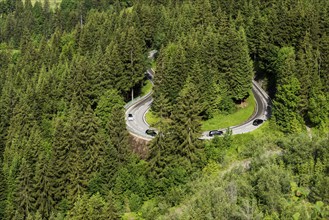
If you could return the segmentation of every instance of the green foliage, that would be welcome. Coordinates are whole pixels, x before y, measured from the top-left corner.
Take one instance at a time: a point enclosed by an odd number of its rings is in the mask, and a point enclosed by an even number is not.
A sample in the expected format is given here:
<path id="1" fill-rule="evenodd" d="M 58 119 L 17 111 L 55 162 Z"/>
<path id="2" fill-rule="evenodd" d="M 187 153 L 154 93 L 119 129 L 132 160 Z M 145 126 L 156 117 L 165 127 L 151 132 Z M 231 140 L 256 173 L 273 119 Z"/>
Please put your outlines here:
<path id="1" fill-rule="evenodd" d="M 122 109 L 124 104 L 124 103 L 121 96 L 120 96 L 116 90 L 108 90 L 101 96 L 96 109 L 95 112 L 97 116 L 100 120 L 102 127 L 105 129 L 107 125 L 111 119 L 111 116 L 116 117 L 117 116 L 112 113 L 118 109 Z"/>
<path id="2" fill-rule="evenodd" d="M 263 1 L 188 0 L 180 1 L 127 1 L 62 0 L 56 9 L 53 4 L 57 1 L 5 0 L 0 2 L 0 179 L 0 219 L 118 219 L 120 214 L 123 218 L 166 219 L 328 219 L 328 131 L 329 9 L 328 1 L 293 0 Z M 125 101 L 130 100 L 132 92 L 145 94 L 151 84 L 143 88 L 144 73 L 147 68 L 147 50 L 159 50 L 159 57 L 154 61 L 157 65 L 154 81 L 153 112 L 161 121 L 156 124 L 160 134 L 149 144 L 147 161 L 140 160 L 133 152 L 139 144 L 129 142 L 123 107 Z M 256 131 L 235 137 L 229 134 L 205 144 L 200 141 L 201 120 L 214 120 L 217 127 L 227 127 L 245 120 L 250 115 L 254 105 L 248 105 L 244 114 L 238 112 L 224 118 L 217 117 L 218 112 L 223 115 L 234 112 L 236 105 L 249 100 L 254 72 L 273 100 L 273 119 Z M 301 133 L 305 124 L 310 129 L 309 136 L 284 136 L 290 133 Z M 265 159 L 277 154 L 278 145 L 285 151 L 274 160 Z"/>
<path id="3" fill-rule="evenodd" d="M 296 133 L 301 131 L 301 119 L 298 113 L 298 105 L 300 101 L 299 93 L 300 91 L 300 84 L 296 76 L 295 56 L 293 48 L 287 48 L 285 47 L 280 50 L 278 54 L 277 67 L 277 89 L 276 96 L 274 102 L 274 114 L 276 122 L 282 131 L 287 132 L 296 132 Z"/>
<path id="4" fill-rule="evenodd" d="M 233 105 L 233 107 L 238 109 L 236 111 L 231 113 L 232 114 L 225 114 L 225 111 L 220 113 L 215 113 L 212 118 L 209 119 L 205 121 L 202 121 L 202 129 L 203 131 L 207 131 L 217 129 L 227 128 L 228 127 L 237 125 L 247 121 L 254 111 L 256 103 L 255 102 L 254 97 L 252 94 L 241 106 L 237 105 L 234 105 L 234 103 L 230 100 L 228 100 L 229 105 Z"/>
<path id="5" fill-rule="evenodd" d="M 98 219 L 116 219 L 117 217 L 115 213 L 116 212 L 113 212 L 114 207 L 108 202 L 99 194 L 95 194 L 90 197 L 85 194 L 83 196 L 78 198 L 73 207 L 68 213 L 68 215 L 64 218 L 69 220 L 80 219 L 91 219 L 89 220 Z"/>

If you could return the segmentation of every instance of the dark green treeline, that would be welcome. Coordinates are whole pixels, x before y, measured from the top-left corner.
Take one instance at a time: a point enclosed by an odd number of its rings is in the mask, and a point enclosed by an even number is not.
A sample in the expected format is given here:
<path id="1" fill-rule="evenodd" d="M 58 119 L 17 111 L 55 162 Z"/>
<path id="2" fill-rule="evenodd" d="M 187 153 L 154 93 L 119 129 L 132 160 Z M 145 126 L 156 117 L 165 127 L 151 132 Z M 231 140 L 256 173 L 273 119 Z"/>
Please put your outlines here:
<path id="1" fill-rule="evenodd" d="M 257 0 L 217 1 L 209 0 L 163 1 L 147 0 L 125 1 L 63 0 L 57 8 L 50 8 L 50 1 L 38 2 L 32 5 L 30 0 L 0 1 L 0 161 L 0 219 L 78 219 L 85 215 L 92 219 L 115 219 L 124 212 L 138 211 L 144 202 L 158 196 L 167 195 L 186 183 L 209 162 L 210 157 L 203 143 L 198 140 L 202 119 L 211 118 L 217 111 L 230 112 L 236 103 L 240 103 L 250 95 L 252 77 L 262 78 L 266 87 L 274 100 L 273 114 L 277 127 L 284 132 L 291 133 L 302 131 L 306 125 L 326 130 L 328 126 L 329 104 L 329 4 L 325 1 L 269 1 Z M 142 160 L 132 152 L 125 126 L 123 104 L 130 99 L 131 91 L 138 93 L 143 83 L 145 70 L 150 66 L 147 59 L 147 52 L 155 48 L 159 50 L 155 80 L 153 110 L 161 117 L 169 118 L 170 124 L 160 124 L 161 133 L 150 145 L 150 152 L 146 159 Z M 221 145 L 230 146 L 230 138 L 226 137 Z M 321 200 L 322 186 L 314 189 L 320 191 L 317 200 Z M 170 204 L 178 205 L 179 198 Z"/>

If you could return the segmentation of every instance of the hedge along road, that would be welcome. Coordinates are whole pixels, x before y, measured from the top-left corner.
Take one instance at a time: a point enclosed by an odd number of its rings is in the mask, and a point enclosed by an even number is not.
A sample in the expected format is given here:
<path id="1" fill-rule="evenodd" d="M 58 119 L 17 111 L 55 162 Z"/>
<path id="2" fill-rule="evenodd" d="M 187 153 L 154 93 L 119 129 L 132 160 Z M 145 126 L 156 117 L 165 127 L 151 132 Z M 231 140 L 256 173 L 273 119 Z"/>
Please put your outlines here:
<path id="1" fill-rule="evenodd" d="M 126 119 L 129 114 L 133 114 L 134 119 L 130 121 L 126 120 L 127 129 L 132 135 L 138 138 L 143 139 L 149 141 L 155 137 L 146 134 L 145 131 L 150 128 L 149 124 L 145 121 L 145 116 L 147 112 L 150 108 L 153 100 L 152 95 L 153 91 L 150 91 L 149 93 L 142 97 L 136 99 L 129 103 L 125 106 L 126 110 Z M 254 95 L 256 102 L 256 107 L 252 116 L 245 122 L 239 125 L 231 127 L 229 128 L 232 130 L 232 134 L 241 134 L 253 131 L 262 125 L 254 126 L 252 122 L 256 119 L 261 119 L 266 120 L 270 117 L 271 113 L 271 101 L 268 95 L 258 84 L 254 79 L 252 82 L 252 91 Z M 213 138 L 209 136 L 209 131 L 204 131 L 199 139 L 210 139 Z M 152 81 L 154 73 L 152 69 L 148 69 L 146 73 L 149 79 L 153 83 Z M 227 128 L 222 129 L 218 129 L 225 132 Z"/>

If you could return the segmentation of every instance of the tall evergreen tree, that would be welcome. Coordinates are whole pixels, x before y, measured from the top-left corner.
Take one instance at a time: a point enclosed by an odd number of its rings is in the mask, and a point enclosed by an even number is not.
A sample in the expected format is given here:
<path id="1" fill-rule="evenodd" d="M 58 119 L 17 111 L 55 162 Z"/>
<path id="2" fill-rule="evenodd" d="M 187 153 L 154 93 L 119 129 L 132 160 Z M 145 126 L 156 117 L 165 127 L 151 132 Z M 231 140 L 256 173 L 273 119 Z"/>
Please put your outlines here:
<path id="1" fill-rule="evenodd" d="M 35 210 L 37 210 L 40 214 L 42 218 L 48 219 L 54 206 L 54 202 L 52 197 L 51 195 L 50 182 L 52 181 L 49 168 L 49 159 L 47 156 L 45 151 L 41 151 L 38 155 L 39 155 L 38 160 L 36 167 L 34 179 L 35 202 Z"/>
<path id="2" fill-rule="evenodd" d="M 318 71 L 317 56 L 316 58 L 317 53 L 313 49 L 310 40 L 309 34 L 306 34 L 302 44 L 302 48 L 297 54 L 296 60 L 297 70 L 297 76 L 299 80 L 301 88 L 299 98 L 300 96 L 299 110 L 306 119 L 309 104 L 308 104 L 310 97 L 311 88 L 318 88 L 319 92 L 321 89 L 321 83 L 319 80 Z"/>
<path id="3" fill-rule="evenodd" d="M 120 53 L 120 58 L 123 62 L 124 66 L 124 74 L 127 80 L 125 81 L 124 92 L 128 92 L 134 87 L 139 84 L 144 77 L 144 71 L 146 70 L 145 65 L 144 45 L 145 43 L 141 37 L 139 31 L 136 27 L 131 26 L 126 29 L 128 30 L 120 32 L 118 45 L 120 45 L 119 49 Z"/>
<path id="4" fill-rule="evenodd" d="M 52 154 L 50 165 L 50 171 L 52 182 L 50 182 L 50 187 L 52 198 L 56 204 L 62 201 L 67 195 L 67 188 L 66 186 L 68 177 L 67 176 L 69 171 L 68 156 L 69 146 L 64 144 L 65 142 L 65 127 L 66 125 L 64 119 L 59 117 L 54 120 L 54 132 L 52 144 Z"/>
<path id="5" fill-rule="evenodd" d="M 94 81 L 92 81 L 92 89 L 100 96 L 106 91 L 110 89 L 116 89 L 122 92 L 126 90 L 126 84 L 129 79 L 129 75 L 125 75 L 124 69 L 124 65 L 121 59 L 120 54 L 119 48 L 116 41 L 112 41 L 106 48 L 105 54 L 99 49 L 94 57 L 93 61 Z"/>
<path id="6" fill-rule="evenodd" d="M 322 84 L 324 85 L 324 91 L 325 93 L 329 93 L 329 71 L 328 73 L 329 67 L 329 36 L 326 34 L 324 34 L 320 40 L 320 58 L 319 63 L 320 71 L 320 75 L 323 82 Z"/>
<path id="7" fill-rule="evenodd" d="M 160 104 L 157 99 L 162 92 L 172 105 L 176 102 L 179 92 L 182 88 L 187 77 L 186 69 L 187 70 L 184 50 L 180 44 L 170 44 L 161 51 L 158 63 L 157 70 L 155 77 L 154 96 L 154 104 L 153 102 L 152 107 L 156 112 Z M 169 114 L 169 112 L 166 113 Z"/>
<path id="8" fill-rule="evenodd" d="M 250 58 L 246 39 L 244 31 L 241 27 L 239 31 L 236 31 L 234 25 L 231 24 L 229 28 L 227 33 L 224 33 L 223 38 L 221 38 L 220 44 L 221 56 L 219 62 L 219 71 L 222 75 L 230 89 L 229 94 L 234 100 L 239 101 L 243 100 L 248 96 L 251 89 L 251 83 L 253 75 L 253 67 L 252 62 Z"/>
<path id="9" fill-rule="evenodd" d="M 298 95 L 300 91 L 300 83 L 296 77 L 296 73 L 295 54 L 294 49 L 290 47 L 284 47 L 280 49 L 276 65 L 277 71 L 277 90 L 274 101 L 274 114 L 276 122 L 282 131 L 287 132 L 297 132 L 301 130 L 301 125 L 300 116 L 298 113 L 298 105 L 300 100 Z"/>
<path id="10" fill-rule="evenodd" d="M 7 183 L 2 169 L 0 169 L 0 218 L 3 219 L 4 219 L 5 215 L 6 205 L 6 195 Z M 2 168 L 3 166 L 1 159 L 0 162 L 0 167 Z"/>
<path id="11" fill-rule="evenodd" d="M 18 212 L 22 215 L 24 220 L 31 212 L 32 214 L 35 210 L 34 206 L 35 202 L 33 194 L 33 171 L 28 161 L 26 161 L 23 157 L 22 162 L 20 168 L 20 172 L 18 177 L 17 180 L 16 203 L 16 208 Z"/>
<path id="12" fill-rule="evenodd" d="M 198 158 L 198 154 L 200 150 L 200 143 L 199 139 L 201 126 L 200 115 L 202 109 L 199 103 L 200 95 L 197 90 L 195 84 L 189 76 L 183 88 L 177 101 L 176 107 L 172 114 L 171 118 L 173 122 L 172 128 L 175 136 L 174 140 L 176 140 L 177 147 L 175 151 L 178 155 L 188 158 L 192 162 L 196 162 Z"/>
<path id="13" fill-rule="evenodd" d="M 91 97 L 90 84 L 90 75 L 91 67 L 89 66 L 89 62 L 86 57 L 85 57 L 78 55 L 74 57 L 73 62 L 71 66 L 69 78 L 68 77 L 66 88 L 67 86 L 68 91 L 67 95 L 67 99 L 70 100 L 72 99 L 72 95 L 75 93 L 79 103 L 80 103 L 83 110 L 84 110 L 92 103 L 91 100 L 95 97 Z"/>

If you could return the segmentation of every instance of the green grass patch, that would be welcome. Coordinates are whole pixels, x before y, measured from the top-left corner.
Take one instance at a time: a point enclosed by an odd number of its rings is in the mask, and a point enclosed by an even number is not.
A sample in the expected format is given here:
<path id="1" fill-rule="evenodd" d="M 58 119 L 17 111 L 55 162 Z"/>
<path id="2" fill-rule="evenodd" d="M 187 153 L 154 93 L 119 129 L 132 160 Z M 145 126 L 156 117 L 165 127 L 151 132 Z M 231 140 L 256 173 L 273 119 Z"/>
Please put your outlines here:
<path id="1" fill-rule="evenodd" d="M 202 130 L 205 131 L 217 129 L 221 129 L 233 126 L 238 125 L 248 120 L 252 115 L 254 111 L 256 105 L 255 100 L 253 94 L 246 100 L 246 106 L 242 108 L 243 107 L 238 107 L 237 111 L 231 114 L 226 115 L 217 113 L 219 114 L 214 115 L 214 117 L 206 121 L 202 121 Z"/>
<path id="2" fill-rule="evenodd" d="M 168 118 L 162 118 L 158 117 L 155 113 L 150 110 L 146 113 L 145 118 L 146 122 L 152 127 L 153 127 L 157 128 L 157 126 L 161 121 L 164 124 L 170 123 L 172 121 Z"/>
<path id="3" fill-rule="evenodd" d="M 215 115 L 213 118 L 202 122 L 202 130 L 204 131 L 217 129 L 221 129 L 233 126 L 238 125 L 248 120 L 252 115 L 254 111 L 255 106 L 256 106 L 255 100 L 253 94 L 246 100 L 246 105 L 244 108 L 238 107 L 237 111 L 233 113 L 228 115 L 220 114 Z M 150 126 L 156 126 L 156 124 L 160 122 L 161 119 L 155 115 L 152 111 L 148 111 L 145 118 L 147 122 Z M 166 120 L 168 119 L 163 119 Z"/>
<path id="4" fill-rule="evenodd" d="M 143 96 L 150 92 L 152 89 L 152 82 L 151 84 L 150 80 L 146 80 L 148 81 L 145 81 L 143 86 L 141 90 L 141 96 Z"/>
<path id="5" fill-rule="evenodd" d="M 153 59 L 151 63 L 151 67 L 155 72 L 156 68 L 156 61 L 154 60 Z"/>
<path id="6" fill-rule="evenodd" d="M 62 0 L 49 0 L 49 5 L 51 9 L 56 9 L 54 8 L 59 7 Z M 44 1 L 36 0 L 31 0 L 32 5 L 33 5 L 38 1 L 42 3 L 43 5 L 44 3 Z"/>
<path id="7" fill-rule="evenodd" d="M 160 122 L 160 118 L 155 115 L 150 109 L 146 114 L 145 117 L 146 122 L 152 127 L 153 127 Z"/>

